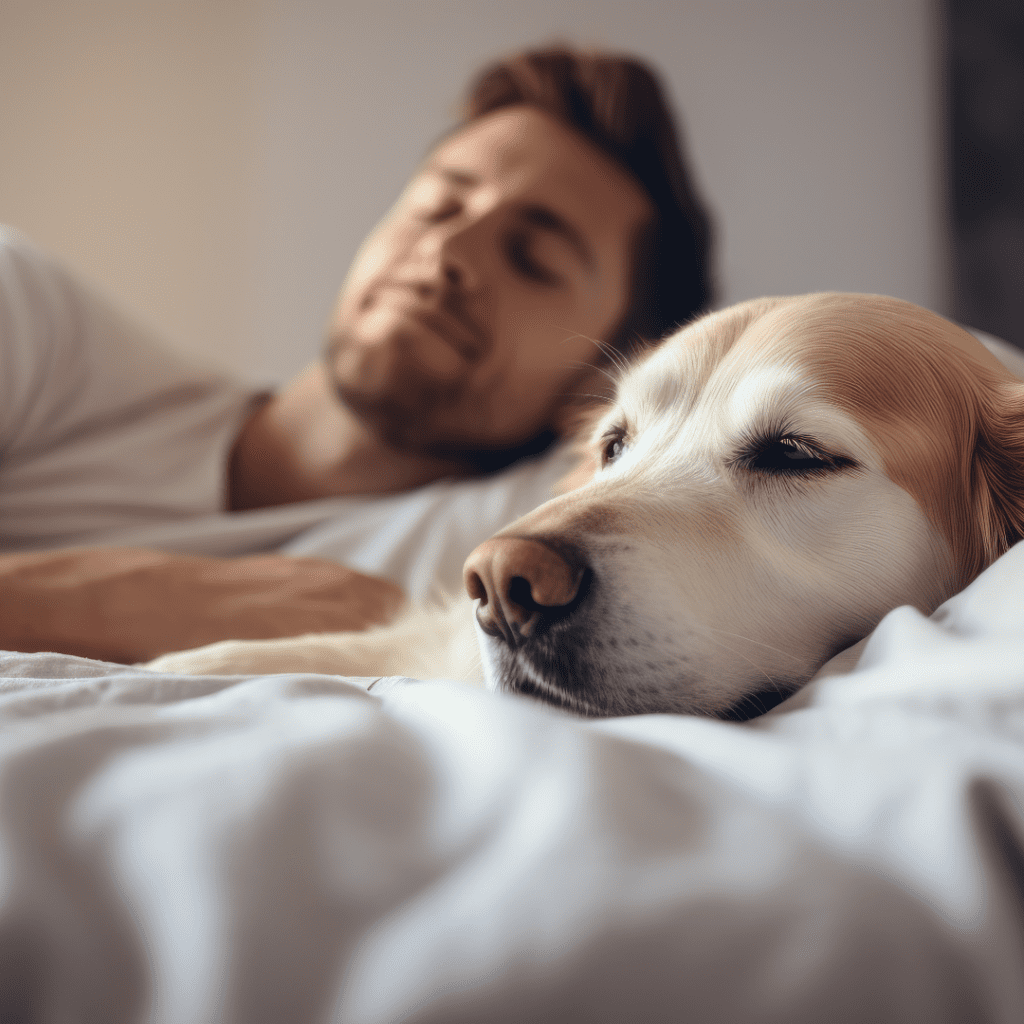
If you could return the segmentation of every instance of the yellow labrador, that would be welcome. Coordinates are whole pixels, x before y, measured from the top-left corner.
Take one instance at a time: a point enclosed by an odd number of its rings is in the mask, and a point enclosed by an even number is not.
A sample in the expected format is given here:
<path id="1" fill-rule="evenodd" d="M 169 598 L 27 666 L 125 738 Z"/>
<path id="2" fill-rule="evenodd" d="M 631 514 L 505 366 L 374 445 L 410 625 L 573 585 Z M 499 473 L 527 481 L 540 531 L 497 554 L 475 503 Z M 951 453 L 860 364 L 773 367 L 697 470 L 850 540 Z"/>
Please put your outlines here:
<path id="1" fill-rule="evenodd" d="M 836 653 L 866 635 L 890 609 L 907 603 L 927 613 L 960 589 L 1024 534 L 1024 386 L 965 330 L 910 303 L 876 296 L 819 294 L 748 301 L 706 317 L 681 330 L 623 374 L 615 399 L 598 421 L 576 487 L 521 518 L 475 550 L 465 564 L 467 599 L 442 610 L 411 610 L 393 624 L 364 633 L 308 636 L 276 641 L 228 642 L 160 658 L 151 667 L 189 673 L 312 671 L 357 675 L 474 678 L 480 674 L 476 638 L 488 687 L 533 695 L 582 714 L 611 715 L 667 711 L 743 716 L 792 693 Z"/>

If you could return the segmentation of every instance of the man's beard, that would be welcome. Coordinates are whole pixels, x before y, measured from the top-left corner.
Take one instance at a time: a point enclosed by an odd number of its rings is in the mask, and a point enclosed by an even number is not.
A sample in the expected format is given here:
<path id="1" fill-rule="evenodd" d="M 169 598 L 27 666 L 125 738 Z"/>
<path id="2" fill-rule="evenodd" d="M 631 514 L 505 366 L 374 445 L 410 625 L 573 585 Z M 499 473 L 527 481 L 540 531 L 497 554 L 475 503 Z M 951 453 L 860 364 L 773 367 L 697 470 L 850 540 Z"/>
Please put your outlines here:
<path id="1" fill-rule="evenodd" d="M 357 344 L 343 327 L 329 337 L 323 357 L 328 379 L 339 401 L 362 422 L 367 429 L 396 451 L 450 462 L 470 473 L 487 473 L 503 468 L 520 458 L 542 452 L 557 438 L 553 431 L 544 430 L 535 437 L 507 445 L 481 445 L 448 430 L 441 432 L 439 424 L 459 418 L 455 411 L 464 400 L 466 382 L 440 382 L 419 371 L 413 360 L 395 361 L 385 373 L 366 374 L 370 381 L 345 379 L 338 371 L 338 354 Z"/>

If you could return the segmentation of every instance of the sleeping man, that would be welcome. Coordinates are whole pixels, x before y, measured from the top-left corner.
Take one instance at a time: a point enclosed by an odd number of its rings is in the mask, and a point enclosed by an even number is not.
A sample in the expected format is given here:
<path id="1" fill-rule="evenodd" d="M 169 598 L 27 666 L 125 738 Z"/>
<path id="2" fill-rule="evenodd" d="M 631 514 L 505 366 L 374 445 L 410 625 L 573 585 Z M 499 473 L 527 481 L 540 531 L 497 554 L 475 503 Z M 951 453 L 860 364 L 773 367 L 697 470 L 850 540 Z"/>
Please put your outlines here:
<path id="1" fill-rule="evenodd" d="M 54 650 L 126 662 L 227 637 L 252 638 L 366 626 L 389 616 L 406 588 L 448 583 L 476 543 L 543 500 L 567 465 L 562 436 L 574 405 L 601 390 L 602 363 L 643 340 L 654 340 L 703 309 L 710 299 L 707 218 L 694 192 L 663 95 L 647 68 L 633 60 L 556 49 L 516 55 L 485 70 L 471 89 L 462 124 L 433 150 L 395 205 L 357 253 L 330 320 L 323 358 L 275 394 L 265 395 L 162 350 L 14 232 L 0 232 L 0 647 L 21 651 Z M 444 532 L 460 500 L 472 524 Z"/>

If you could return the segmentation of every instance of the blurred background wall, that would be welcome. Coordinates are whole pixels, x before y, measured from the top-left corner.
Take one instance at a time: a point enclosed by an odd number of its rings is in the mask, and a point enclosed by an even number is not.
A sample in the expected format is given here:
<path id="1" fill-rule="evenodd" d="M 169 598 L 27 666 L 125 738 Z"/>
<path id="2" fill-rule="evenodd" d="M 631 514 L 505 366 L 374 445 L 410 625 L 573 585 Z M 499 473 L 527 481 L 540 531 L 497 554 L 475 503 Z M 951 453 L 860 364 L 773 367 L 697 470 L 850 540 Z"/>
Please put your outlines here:
<path id="1" fill-rule="evenodd" d="M 452 116 L 466 80 L 485 60 L 510 49 L 557 39 L 636 52 L 659 68 L 681 117 L 698 182 L 716 217 L 720 300 L 831 288 L 895 294 L 948 314 L 952 306 L 946 221 L 941 8 L 923 0 L 460 0 L 0 0 L 0 219 L 25 230 L 184 349 L 206 352 L 254 377 L 282 380 L 315 356 L 329 308 L 355 249 Z"/>

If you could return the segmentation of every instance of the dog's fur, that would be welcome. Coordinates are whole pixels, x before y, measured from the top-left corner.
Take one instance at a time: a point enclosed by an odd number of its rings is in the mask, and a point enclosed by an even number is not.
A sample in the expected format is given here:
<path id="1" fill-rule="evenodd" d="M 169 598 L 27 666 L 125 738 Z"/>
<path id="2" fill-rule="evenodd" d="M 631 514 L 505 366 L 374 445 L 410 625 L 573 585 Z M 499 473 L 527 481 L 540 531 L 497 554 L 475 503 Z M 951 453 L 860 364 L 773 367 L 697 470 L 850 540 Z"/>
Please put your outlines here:
<path id="1" fill-rule="evenodd" d="M 616 398 L 597 421 L 576 487 L 515 522 L 470 555 L 466 587 L 479 600 L 477 628 L 489 687 L 532 694 L 582 714 L 609 715 L 664 711 L 734 715 L 792 693 L 836 653 L 866 635 L 888 610 L 906 603 L 928 614 L 1024 535 L 1024 386 L 964 330 L 907 302 L 873 296 L 820 294 L 745 302 L 690 324 L 623 373 Z M 441 611 L 413 611 L 393 624 L 367 632 L 220 644 L 157 659 L 155 669 L 195 673 L 317 671 L 354 675 L 475 678 L 479 674 L 469 598 Z"/>

